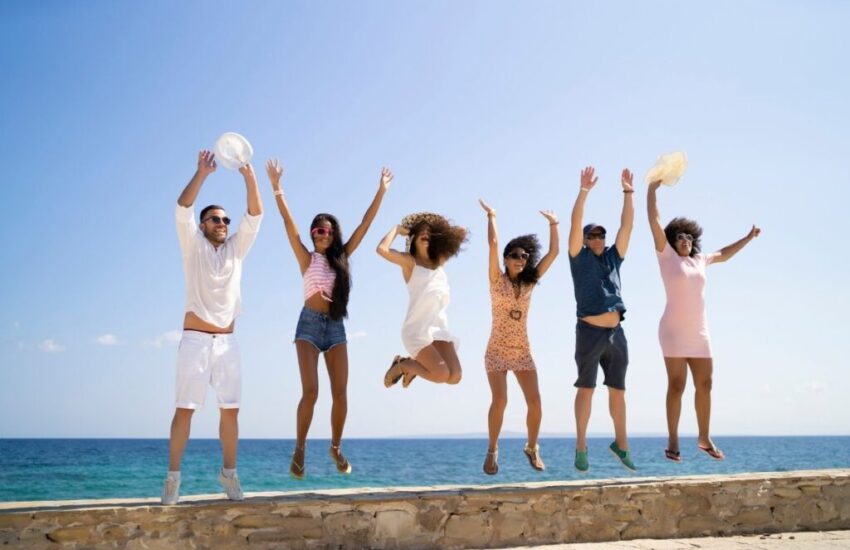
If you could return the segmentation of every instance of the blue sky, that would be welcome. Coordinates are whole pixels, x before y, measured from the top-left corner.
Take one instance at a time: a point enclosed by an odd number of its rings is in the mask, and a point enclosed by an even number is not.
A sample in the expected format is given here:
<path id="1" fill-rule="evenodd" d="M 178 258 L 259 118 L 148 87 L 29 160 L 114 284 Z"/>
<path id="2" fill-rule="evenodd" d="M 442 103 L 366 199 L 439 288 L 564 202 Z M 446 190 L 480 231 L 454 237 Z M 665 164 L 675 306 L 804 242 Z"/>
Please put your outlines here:
<path id="1" fill-rule="evenodd" d="M 686 150 L 691 166 L 680 184 L 659 194 L 662 218 L 686 214 L 704 225 L 704 247 L 714 250 L 743 236 L 754 222 L 764 234 L 729 263 L 710 267 L 706 303 L 715 352 L 713 428 L 716 434 L 846 434 L 850 379 L 845 354 L 850 266 L 842 245 L 848 185 L 850 75 L 846 68 L 850 6 L 843 2 L 716 2 L 710 6 L 679 2 L 255 2 L 242 6 L 223 2 L 9 2 L 0 3 L 0 157 L 4 171 L 0 188 L 9 234 L 0 254 L 4 308 L 0 309 L 0 437 L 166 437 L 173 408 L 174 359 L 185 299 L 173 216 L 174 202 L 194 170 L 196 154 L 224 131 L 239 131 L 253 143 L 267 215 L 242 277 L 244 310 L 237 329 L 243 352 L 242 437 L 293 437 L 300 386 L 292 338 L 301 302 L 301 280 L 260 165 L 274 155 L 287 166 L 283 187 L 302 228 L 318 211 L 334 212 L 350 235 L 377 188 L 380 167 L 389 165 L 397 175 L 371 230 L 353 259 L 353 287 L 348 324 L 350 367 L 348 437 L 484 433 L 490 396 L 482 361 L 490 326 L 484 215 L 476 201 L 481 196 L 497 209 L 501 239 L 549 229 L 537 210 L 552 209 L 567 223 L 583 165 L 596 165 L 601 181 L 589 199 L 586 218 L 615 228 L 621 204 L 618 174 L 629 166 L 639 178 L 635 234 L 622 272 L 631 358 L 628 380 L 629 428 L 634 433 L 663 433 L 666 379 L 656 333 L 665 298 L 646 220 L 643 175 L 659 153 Z M 449 323 L 460 338 L 464 380 L 456 388 L 416 382 L 408 391 L 383 389 L 381 376 L 401 346 L 400 331 L 408 297 L 398 270 L 373 252 L 380 237 L 406 213 L 435 210 L 472 229 L 467 249 L 447 266 L 453 292 Z M 574 303 L 566 251 L 535 290 L 530 319 L 531 343 L 541 379 L 545 433 L 573 433 Z M 246 207 L 240 174 L 220 168 L 205 184 L 198 203 L 222 203 L 233 216 Z M 330 401 L 324 371 L 311 437 L 328 437 Z M 517 385 L 511 382 L 505 430 L 524 431 L 525 408 Z M 193 437 L 215 437 L 218 420 L 209 394 L 207 409 L 196 416 Z M 597 393 L 590 431 L 610 432 L 605 390 Z M 682 433 L 695 432 L 690 386 L 683 409 Z"/>

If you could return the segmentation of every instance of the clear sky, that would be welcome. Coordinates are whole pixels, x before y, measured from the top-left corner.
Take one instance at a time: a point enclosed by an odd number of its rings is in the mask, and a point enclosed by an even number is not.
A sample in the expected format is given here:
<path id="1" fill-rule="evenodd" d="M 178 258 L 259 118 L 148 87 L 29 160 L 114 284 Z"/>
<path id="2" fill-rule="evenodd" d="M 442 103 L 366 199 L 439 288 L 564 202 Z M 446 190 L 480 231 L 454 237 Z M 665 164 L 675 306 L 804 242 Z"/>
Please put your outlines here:
<path id="1" fill-rule="evenodd" d="M 715 355 L 714 434 L 849 434 L 850 366 L 846 358 L 849 260 L 844 250 L 850 147 L 849 3 L 839 1 L 655 2 L 106 2 L 0 2 L 0 153 L 7 242 L 0 251 L 0 437 L 166 437 L 173 407 L 175 353 L 184 304 L 184 283 L 173 219 L 175 199 L 194 171 L 197 153 L 226 131 L 238 131 L 251 140 L 267 215 L 244 268 L 243 313 L 236 326 L 243 353 L 242 437 L 293 437 L 300 386 L 292 337 L 301 303 L 301 278 L 261 166 L 272 155 L 286 164 L 284 189 L 302 229 L 318 211 L 334 212 L 350 235 L 376 190 L 381 165 L 397 175 L 370 232 L 353 258 L 353 286 L 348 323 L 350 365 L 348 437 L 485 433 L 489 391 L 482 361 L 490 326 L 485 215 L 476 202 L 480 196 L 496 207 L 502 240 L 537 231 L 545 241 L 548 228 L 538 209 L 553 209 L 567 223 L 583 165 L 595 165 L 601 180 L 589 198 L 586 218 L 616 230 L 621 204 L 619 173 L 625 166 L 637 173 L 636 226 L 622 273 L 631 361 L 627 380 L 628 422 L 631 433 L 664 433 L 666 377 L 656 333 L 665 298 L 646 220 L 644 174 L 658 153 L 686 150 L 691 166 L 678 186 L 659 191 L 661 217 L 690 216 L 704 225 L 704 247 L 713 251 L 745 235 L 754 222 L 763 234 L 729 263 L 708 268 L 707 305 Z M 464 380 L 454 388 L 415 381 L 409 390 L 382 388 L 382 375 L 397 352 L 408 297 L 399 270 L 373 252 L 380 237 L 407 212 L 435 210 L 472 229 L 466 250 L 446 266 L 452 287 L 449 324 L 460 338 Z M 575 303 L 565 250 L 534 293 L 529 328 L 541 383 L 545 433 L 573 433 Z M 246 208 L 241 175 L 219 168 L 202 189 L 198 203 L 222 203 L 235 218 Z M 330 401 L 322 365 L 320 395 L 310 436 L 328 437 Z M 504 430 L 523 431 L 525 408 L 519 388 L 512 379 Z M 216 437 L 217 418 L 211 393 L 205 410 L 195 416 L 193 437 Z M 591 432 L 611 432 L 604 387 L 596 395 Z M 696 432 L 689 385 L 683 407 L 682 433 Z"/>

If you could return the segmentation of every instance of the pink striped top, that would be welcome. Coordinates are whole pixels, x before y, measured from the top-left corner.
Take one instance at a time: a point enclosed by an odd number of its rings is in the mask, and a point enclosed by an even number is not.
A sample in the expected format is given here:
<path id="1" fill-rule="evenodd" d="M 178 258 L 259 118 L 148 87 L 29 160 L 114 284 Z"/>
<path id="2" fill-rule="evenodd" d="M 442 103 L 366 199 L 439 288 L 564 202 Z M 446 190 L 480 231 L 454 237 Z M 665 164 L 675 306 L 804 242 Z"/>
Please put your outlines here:
<path id="1" fill-rule="evenodd" d="M 304 299 L 305 301 L 318 292 L 322 298 L 330 303 L 334 286 L 336 274 L 329 264 L 325 255 L 314 252 L 311 255 L 311 262 L 308 268 L 303 275 L 304 287 Z"/>

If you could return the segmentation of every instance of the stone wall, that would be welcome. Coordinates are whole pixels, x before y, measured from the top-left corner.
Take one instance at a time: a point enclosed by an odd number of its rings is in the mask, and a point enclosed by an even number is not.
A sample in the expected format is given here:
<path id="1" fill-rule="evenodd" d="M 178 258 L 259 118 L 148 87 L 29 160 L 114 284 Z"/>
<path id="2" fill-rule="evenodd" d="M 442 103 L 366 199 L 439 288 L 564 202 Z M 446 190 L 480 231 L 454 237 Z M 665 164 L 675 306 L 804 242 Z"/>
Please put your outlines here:
<path id="1" fill-rule="evenodd" d="M 644 478 L 489 486 L 339 490 L 302 493 L 253 493 L 244 502 L 234 503 L 211 496 L 184 498 L 179 506 L 160 507 L 154 499 L 33 503 L 0 503 L 0 544 L 33 548 L 89 548 L 94 546 L 124 548 L 323 548 L 473 548 L 648 538 L 662 538 L 850 528 L 850 469 L 678 478 Z"/>

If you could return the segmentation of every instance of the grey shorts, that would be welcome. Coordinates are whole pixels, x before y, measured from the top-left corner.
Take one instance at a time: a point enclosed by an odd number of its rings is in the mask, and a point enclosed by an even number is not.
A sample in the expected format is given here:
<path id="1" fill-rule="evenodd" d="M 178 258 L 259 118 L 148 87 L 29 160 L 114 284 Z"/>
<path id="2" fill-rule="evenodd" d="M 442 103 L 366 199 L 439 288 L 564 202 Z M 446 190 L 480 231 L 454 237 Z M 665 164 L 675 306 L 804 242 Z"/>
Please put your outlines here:
<path id="1" fill-rule="evenodd" d="M 625 390 L 625 379 L 628 362 L 628 352 L 627 341 L 621 324 L 614 328 L 606 328 L 594 326 L 579 319 L 576 325 L 576 345 L 575 358 L 578 369 L 578 378 L 573 386 L 581 388 L 595 388 L 598 370 L 601 365 L 604 375 L 604 385 L 617 389 Z"/>

